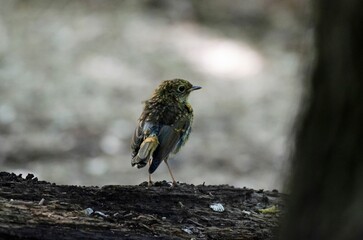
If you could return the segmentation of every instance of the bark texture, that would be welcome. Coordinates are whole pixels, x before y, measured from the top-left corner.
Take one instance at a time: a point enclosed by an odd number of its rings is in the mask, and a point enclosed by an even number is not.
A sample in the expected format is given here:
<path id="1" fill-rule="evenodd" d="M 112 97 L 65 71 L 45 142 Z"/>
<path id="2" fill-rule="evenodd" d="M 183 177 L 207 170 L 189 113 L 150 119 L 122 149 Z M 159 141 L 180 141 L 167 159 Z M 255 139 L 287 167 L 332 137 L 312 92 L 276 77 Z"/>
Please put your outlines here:
<path id="1" fill-rule="evenodd" d="M 91 187 L 67 186 L 57 185 L 42 181 L 38 181 L 33 175 L 28 175 L 25 179 L 20 176 L 3 172 L 0 175 L 0 239 L 128 239 L 251 239 L 258 240 L 273 239 L 278 224 L 278 220 L 284 208 L 283 200 L 284 196 L 276 191 L 268 191 L 236 188 L 226 185 L 212 186 L 181 184 L 177 187 L 171 188 L 167 182 L 158 182 L 152 187 L 148 187 L 146 182 L 136 186 L 117 186 Z M 219 203 L 223 205 L 225 211 L 221 212 L 211 210 L 210 204 Z"/>

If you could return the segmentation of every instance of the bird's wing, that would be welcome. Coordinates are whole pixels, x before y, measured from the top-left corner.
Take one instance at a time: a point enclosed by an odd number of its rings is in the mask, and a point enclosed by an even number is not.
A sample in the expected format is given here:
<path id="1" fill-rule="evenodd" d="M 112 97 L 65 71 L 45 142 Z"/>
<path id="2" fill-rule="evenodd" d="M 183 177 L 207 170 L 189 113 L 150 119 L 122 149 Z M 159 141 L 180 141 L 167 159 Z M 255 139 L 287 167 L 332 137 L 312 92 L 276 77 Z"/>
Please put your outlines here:
<path id="1" fill-rule="evenodd" d="M 191 131 L 192 119 L 191 119 L 185 124 L 183 132 L 173 152 L 175 154 L 179 151 L 181 147 L 185 144 L 189 137 Z"/>
<path id="2" fill-rule="evenodd" d="M 179 120 L 175 124 L 171 125 L 165 125 L 161 126 L 158 136 L 159 143 L 159 147 L 155 151 L 153 155 L 153 159 L 151 164 L 149 168 L 149 172 L 150 174 L 154 172 L 163 160 L 167 159 L 167 158 L 171 152 L 175 153 L 179 150 L 190 131 L 190 119 L 186 118 Z"/>
<path id="3" fill-rule="evenodd" d="M 132 154 L 132 160 L 131 162 L 132 166 L 137 165 L 138 168 L 144 167 L 159 144 L 158 138 L 157 136 L 159 132 L 159 125 L 151 122 L 145 122 L 140 120 L 132 138 L 131 144 Z"/>

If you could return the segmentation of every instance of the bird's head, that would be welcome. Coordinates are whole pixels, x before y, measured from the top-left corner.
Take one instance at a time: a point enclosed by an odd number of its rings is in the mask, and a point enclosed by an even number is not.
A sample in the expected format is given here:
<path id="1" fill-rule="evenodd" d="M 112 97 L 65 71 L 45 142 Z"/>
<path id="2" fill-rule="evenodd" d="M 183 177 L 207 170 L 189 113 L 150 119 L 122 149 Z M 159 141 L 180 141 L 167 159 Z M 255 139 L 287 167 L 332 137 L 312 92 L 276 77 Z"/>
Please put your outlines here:
<path id="1" fill-rule="evenodd" d="M 186 102 L 187 99 L 190 93 L 195 90 L 201 89 L 201 87 L 199 86 L 193 86 L 189 81 L 181 79 L 175 79 L 171 80 L 167 80 L 163 81 L 155 91 L 154 96 L 165 98 L 172 98 L 180 102 Z"/>

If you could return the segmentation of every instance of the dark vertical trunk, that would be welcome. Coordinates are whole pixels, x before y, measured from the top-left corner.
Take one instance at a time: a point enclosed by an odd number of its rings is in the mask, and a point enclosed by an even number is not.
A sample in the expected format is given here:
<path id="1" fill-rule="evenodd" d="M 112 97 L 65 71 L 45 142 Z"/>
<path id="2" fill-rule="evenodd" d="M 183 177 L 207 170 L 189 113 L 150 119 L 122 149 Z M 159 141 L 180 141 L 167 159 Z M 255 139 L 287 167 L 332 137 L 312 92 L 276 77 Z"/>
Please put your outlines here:
<path id="1" fill-rule="evenodd" d="M 292 161 L 292 175 L 290 181 L 291 199 L 281 235 L 281 239 L 333 239 L 363 239 L 363 29 L 363 0 L 319 0 L 315 3 L 316 25 L 316 49 L 317 53 L 314 71 L 310 83 L 310 94 L 304 110 L 296 137 L 295 150 Z"/>

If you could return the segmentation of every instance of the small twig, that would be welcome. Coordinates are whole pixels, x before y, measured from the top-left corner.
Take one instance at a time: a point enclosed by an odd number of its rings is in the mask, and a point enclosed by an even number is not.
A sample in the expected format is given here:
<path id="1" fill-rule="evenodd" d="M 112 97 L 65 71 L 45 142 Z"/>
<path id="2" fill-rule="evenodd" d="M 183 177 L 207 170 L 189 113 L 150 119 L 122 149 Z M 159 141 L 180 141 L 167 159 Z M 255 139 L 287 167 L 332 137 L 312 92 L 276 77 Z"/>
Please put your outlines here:
<path id="1" fill-rule="evenodd" d="M 205 226 L 191 219 L 188 219 L 187 222 L 190 222 L 200 227 L 204 228 Z"/>

